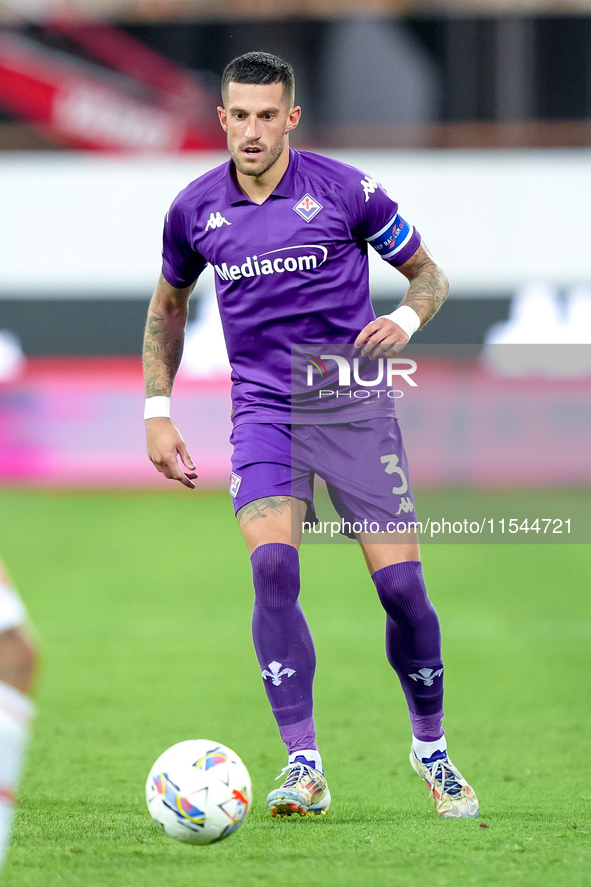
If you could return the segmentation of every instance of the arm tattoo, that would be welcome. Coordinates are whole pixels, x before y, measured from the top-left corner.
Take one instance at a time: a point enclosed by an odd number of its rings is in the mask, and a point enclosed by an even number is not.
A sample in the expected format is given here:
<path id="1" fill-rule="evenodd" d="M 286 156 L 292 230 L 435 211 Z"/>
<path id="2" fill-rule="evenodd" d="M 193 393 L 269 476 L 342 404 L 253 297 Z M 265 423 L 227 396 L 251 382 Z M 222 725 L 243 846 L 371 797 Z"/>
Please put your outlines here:
<path id="1" fill-rule="evenodd" d="M 184 330 L 184 321 L 180 330 L 175 323 L 173 330 L 165 317 L 160 316 L 151 312 L 148 316 L 145 332 L 143 351 L 143 361 L 146 393 L 147 397 L 158 395 L 170 396 L 174 379 L 179 368 L 183 352 Z"/>
<path id="2" fill-rule="evenodd" d="M 281 495 L 266 497 L 253 501 L 242 507 L 238 512 L 238 519 L 241 529 L 253 521 L 267 518 L 271 514 L 278 514 L 283 515 L 290 511 L 292 506 L 291 497 L 287 495 Z"/>
<path id="3" fill-rule="evenodd" d="M 402 304 L 413 308 L 421 319 L 421 326 L 425 325 L 437 312 L 447 297 L 449 286 L 446 276 L 442 269 L 429 258 L 425 258 L 416 268 L 416 275 L 412 280 Z"/>

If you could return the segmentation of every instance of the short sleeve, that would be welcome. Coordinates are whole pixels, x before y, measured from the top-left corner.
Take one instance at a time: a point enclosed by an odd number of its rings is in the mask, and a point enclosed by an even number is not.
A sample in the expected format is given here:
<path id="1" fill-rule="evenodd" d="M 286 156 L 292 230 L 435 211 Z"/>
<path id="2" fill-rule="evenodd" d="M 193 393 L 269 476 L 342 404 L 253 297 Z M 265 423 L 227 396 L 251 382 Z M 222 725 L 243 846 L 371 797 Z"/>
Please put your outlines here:
<path id="1" fill-rule="evenodd" d="M 389 197 L 384 188 L 373 179 L 366 175 L 360 179 L 356 197 L 358 212 L 358 221 L 357 228 L 359 235 L 371 245 L 385 261 L 396 266 L 400 266 L 413 256 L 422 241 L 419 232 L 400 215 L 397 203 Z"/>
<path id="2" fill-rule="evenodd" d="M 187 211 L 180 199 L 180 194 L 170 208 L 165 218 L 163 237 L 163 246 L 162 255 L 163 259 L 162 272 L 165 279 L 174 287 L 183 288 L 191 285 L 199 276 L 207 264 L 206 259 L 198 252 L 194 250 L 191 244 Z"/>

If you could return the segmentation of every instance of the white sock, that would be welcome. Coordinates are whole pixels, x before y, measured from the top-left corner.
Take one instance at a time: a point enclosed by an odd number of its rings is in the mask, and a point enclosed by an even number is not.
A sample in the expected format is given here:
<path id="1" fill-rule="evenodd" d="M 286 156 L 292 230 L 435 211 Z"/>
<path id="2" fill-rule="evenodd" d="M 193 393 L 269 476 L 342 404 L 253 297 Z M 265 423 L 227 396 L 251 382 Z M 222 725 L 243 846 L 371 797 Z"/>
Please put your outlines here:
<path id="1" fill-rule="evenodd" d="M 13 810 L 14 792 L 19 779 L 29 734 L 29 727 L 34 708 L 28 697 L 13 687 L 0 682 L 0 866 L 9 842 Z"/>
<path id="2" fill-rule="evenodd" d="M 319 751 L 315 749 L 306 749 L 302 750 L 298 750 L 289 754 L 288 762 L 290 765 L 294 763 L 297 757 L 302 757 L 312 765 L 314 769 L 323 772 L 322 761 Z"/>
<path id="3" fill-rule="evenodd" d="M 447 749 L 445 734 L 439 739 L 434 741 L 428 742 L 417 739 L 413 735 L 412 742 L 412 747 L 415 754 L 420 761 L 425 760 L 431 757 L 435 752 L 440 751 L 445 752 Z"/>

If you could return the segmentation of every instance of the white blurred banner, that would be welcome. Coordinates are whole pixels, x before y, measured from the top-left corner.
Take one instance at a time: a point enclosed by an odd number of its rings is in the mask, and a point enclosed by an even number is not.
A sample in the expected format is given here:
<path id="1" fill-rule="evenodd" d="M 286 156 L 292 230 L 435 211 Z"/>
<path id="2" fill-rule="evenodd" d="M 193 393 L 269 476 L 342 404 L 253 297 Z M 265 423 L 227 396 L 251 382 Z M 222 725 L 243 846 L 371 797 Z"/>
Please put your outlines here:
<path id="1" fill-rule="evenodd" d="M 590 231 L 588 209 L 591 204 L 591 164 L 588 150 L 452 151 L 400 152 L 326 152 L 363 170 L 381 183 L 399 203 L 401 214 L 415 225 L 451 280 L 452 297 L 511 294 L 527 280 L 542 280 L 561 289 L 591 282 Z M 164 214 L 177 191 L 207 170 L 225 160 L 225 154 L 200 154 L 153 159 L 60 153 L 53 155 L 0 154 L 0 253 L 1 259 L 0 298 L 149 297 L 160 270 L 161 231 Z M 403 293 L 405 280 L 372 254 L 373 294 Z"/>

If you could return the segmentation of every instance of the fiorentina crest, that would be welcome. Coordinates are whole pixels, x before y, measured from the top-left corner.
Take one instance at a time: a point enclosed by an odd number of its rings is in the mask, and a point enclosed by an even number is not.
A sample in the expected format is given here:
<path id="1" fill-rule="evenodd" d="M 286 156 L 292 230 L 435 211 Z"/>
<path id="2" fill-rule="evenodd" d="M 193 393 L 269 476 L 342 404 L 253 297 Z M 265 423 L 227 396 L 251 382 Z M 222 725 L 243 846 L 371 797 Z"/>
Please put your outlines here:
<path id="1" fill-rule="evenodd" d="M 306 222 L 309 222 L 322 210 L 323 206 L 314 198 L 307 193 L 292 209 L 299 214 Z"/>
<path id="2" fill-rule="evenodd" d="M 234 473 L 231 473 L 230 478 L 229 493 L 235 498 L 237 495 L 241 484 L 242 478 L 238 475 Z"/>

